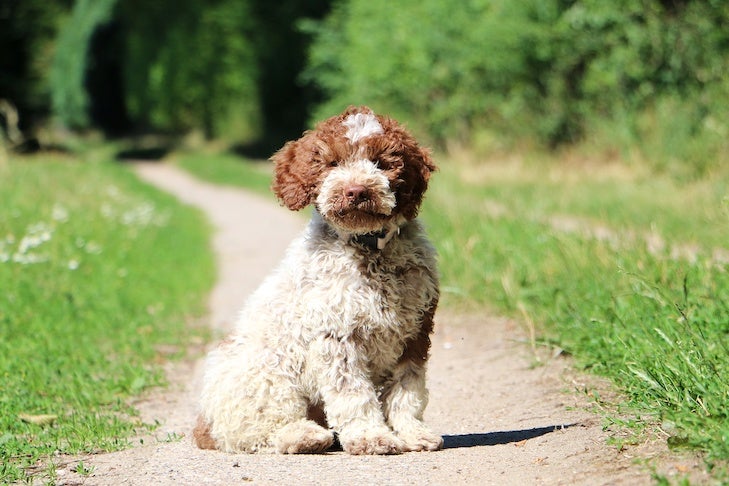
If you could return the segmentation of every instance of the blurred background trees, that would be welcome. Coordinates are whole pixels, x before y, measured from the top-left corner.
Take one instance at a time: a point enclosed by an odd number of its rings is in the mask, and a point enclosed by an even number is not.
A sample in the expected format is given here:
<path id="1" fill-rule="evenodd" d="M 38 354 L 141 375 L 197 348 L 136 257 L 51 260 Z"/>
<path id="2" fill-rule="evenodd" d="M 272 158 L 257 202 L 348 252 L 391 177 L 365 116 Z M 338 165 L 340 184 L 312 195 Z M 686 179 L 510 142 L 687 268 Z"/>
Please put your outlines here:
<path id="1" fill-rule="evenodd" d="M 463 148 L 478 153 L 531 148 L 556 149 L 577 144 L 603 154 L 632 155 L 658 169 L 702 174 L 727 162 L 729 128 L 729 2 L 719 0 L 469 0 L 457 3 L 438 0 L 322 0 L 269 2 L 261 0 L 0 0 L 0 97 L 18 106 L 24 131 L 52 120 L 76 131 L 97 128 L 112 136 L 149 131 L 180 135 L 192 131 L 267 155 L 285 140 L 296 136 L 313 121 L 338 112 L 349 104 L 366 104 L 405 120 L 419 135 L 440 148 Z"/>

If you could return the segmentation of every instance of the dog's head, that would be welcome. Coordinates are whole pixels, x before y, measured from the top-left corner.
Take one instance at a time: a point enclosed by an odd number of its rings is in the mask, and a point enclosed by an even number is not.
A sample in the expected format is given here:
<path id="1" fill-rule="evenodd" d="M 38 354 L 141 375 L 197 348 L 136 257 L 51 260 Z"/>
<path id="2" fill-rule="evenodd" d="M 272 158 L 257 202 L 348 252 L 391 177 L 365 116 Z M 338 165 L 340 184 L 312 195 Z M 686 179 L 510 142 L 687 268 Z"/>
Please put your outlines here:
<path id="1" fill-rule="evenodd" d="M 271 158 L 275 164 L 275 176 L 272 188 L 279 199 L 291 210 L 299 210 L 313 203 L 324 219 L 332 225 L 352 233 L 365 233 L 378 231 L 390 225 L 415 218 L 432 171 L 436 169 L 427 150 L 420 147 L 411 135 L 393 119 L 375 114 L 368 107 L 350 107 L 344 113 L 321 122 L 314 130 L 305 132 L 299 140 L 289 142 Z"/>

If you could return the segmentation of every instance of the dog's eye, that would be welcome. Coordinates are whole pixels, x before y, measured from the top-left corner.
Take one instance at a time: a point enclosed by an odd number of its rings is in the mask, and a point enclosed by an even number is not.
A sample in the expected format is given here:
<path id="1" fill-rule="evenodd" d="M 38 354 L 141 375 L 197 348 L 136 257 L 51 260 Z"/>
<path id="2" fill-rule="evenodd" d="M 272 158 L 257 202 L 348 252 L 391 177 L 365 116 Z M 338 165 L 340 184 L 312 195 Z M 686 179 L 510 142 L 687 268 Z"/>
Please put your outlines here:
<path id="1" fill-rule="evenodd" d="M 333 167 L 338 167 L 339 163 L 338 161 L 334 160 L 329 162 L 329 167 L 335 168 Z"/>

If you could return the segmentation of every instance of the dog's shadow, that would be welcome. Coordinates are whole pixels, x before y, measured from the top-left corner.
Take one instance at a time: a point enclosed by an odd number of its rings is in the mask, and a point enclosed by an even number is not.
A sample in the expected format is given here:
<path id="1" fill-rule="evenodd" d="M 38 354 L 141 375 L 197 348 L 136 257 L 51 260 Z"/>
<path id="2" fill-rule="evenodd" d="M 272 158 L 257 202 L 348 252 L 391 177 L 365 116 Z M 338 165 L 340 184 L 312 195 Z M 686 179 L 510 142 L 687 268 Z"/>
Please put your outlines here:
<path id="1" fill-rule="evenodd" d="M 557 431 L 564 430 L 580 424 L 574 422 L 573 424 L 555 425 L 521 430 L 453 435 L 443 435 L 444 442 L 443 449 L 449 449 L 466 448 L 482 446 L 493 446 L 519 442 L 539 437 Z M 336 434 L 335 435 L 335 441 L 332 447 L 331 446 L 326 452 L 342 452 L 343 450 Z"/>
<path id="2" fill-rule="evenodd" d="M 567 424 L 563 425 L 555 425 L 522 430 L 504 431 L 485 433 L 478 433 L 455 435 L 443 435 L 444 442 L 443 449 L 469 448 L 472 447 L 502 445 L 519 442 L 539 437 L 553 432 L 570 428 L 578 424 Z"/>

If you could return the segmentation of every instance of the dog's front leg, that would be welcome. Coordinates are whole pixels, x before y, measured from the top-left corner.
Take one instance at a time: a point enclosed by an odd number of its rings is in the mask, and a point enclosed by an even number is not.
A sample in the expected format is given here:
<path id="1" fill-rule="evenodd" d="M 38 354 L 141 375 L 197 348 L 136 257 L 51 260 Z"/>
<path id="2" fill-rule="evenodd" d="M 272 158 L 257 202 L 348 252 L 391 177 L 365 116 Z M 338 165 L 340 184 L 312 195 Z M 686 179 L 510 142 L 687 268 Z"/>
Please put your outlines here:
<path id="1" fill-rule="evenodd" d="M 442 437 L 432 432 L 423 422 L 423 413 L 428 401 L 428 394 L 425 382 L 425 364 L 407 360 L 399 363 L 395 369 L 392 377 L 382 394 L 383 407 L 387 421 L 390 426 L 405 443 L 408 451 L 432 451 L 441 449 L 443 445 Z"/>
<path id="2" fill-rule="evenodd" d="M 393 371 L 390 379 L 382 391 L 381 399 L 385 416 L 388 424 L 410 451 L 437 450 L 441 449 L 443 445 L 442 437 L 432 432 L 423 422 L 423 414 L 428 401 L 428 392 L 426 386 L 426 367 L 431 343 L 430 337 L 433 327 L 433 319 L 437 303 L 437 298 L 433 299 L 427 312 L 423 314 L 419 333 L 407 342 L 400 359 Z"/>
<path id="3" fill-rule="evenodd" d="M 351 339 L 328 335 L 316 341 L 310 346 L 309 351 L 311 370 L 317 383 L 318 393 L 323 403 L 329 425 L 338 433 L 340 442 L 344 450 L 351 454 L 398 454 L 408 449 L 403 441 L 397 437 L 387 425 L 373 384 L 367 373 L 367 365 L 357 344 Z"/>

